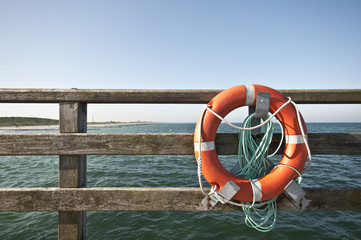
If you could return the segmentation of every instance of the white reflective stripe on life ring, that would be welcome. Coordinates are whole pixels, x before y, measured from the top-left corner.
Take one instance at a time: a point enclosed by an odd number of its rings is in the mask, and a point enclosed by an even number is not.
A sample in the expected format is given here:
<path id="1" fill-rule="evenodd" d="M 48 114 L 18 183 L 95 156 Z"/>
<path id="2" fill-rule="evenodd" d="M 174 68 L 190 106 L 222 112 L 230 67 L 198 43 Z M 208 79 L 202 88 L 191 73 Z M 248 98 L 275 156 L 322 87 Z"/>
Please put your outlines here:
<path id="1" fill-rule="evenodd" d="M 250 182 L 251 183 L 254 195 L 254 199 L 256 202 L 260 202 L 262 197 L 262 190 L 260 182 L 259 183 L 258 179 L 251 179 Z"/>
<path id="2" fill-rule="evenodd" d="M 209 142 L 201 142 L 201 148 L 200 150 L 200 146 L 199 142 L 194 142 L 194 150 L 197 151 L 206 151 L 215 150 L 215 142 L 213 141 Z"/>
<path id="3" fill-rule="evenodd" d="M 245 105 L 248 106 L 254 105 L 253 104 L 255 100 L 255 94 L 254 87 L 251 85 L 245 85 L 246 91 L 246 101 Z"/>
<path id="4" fill-rule="evenodd" d="M 304 142 L 303 136 L 301 135 L 285 135 L 285 143 L 290 144 L 303 144 Z M 308 140 L 308 136 L 306 134 L 306 140 Z"/>

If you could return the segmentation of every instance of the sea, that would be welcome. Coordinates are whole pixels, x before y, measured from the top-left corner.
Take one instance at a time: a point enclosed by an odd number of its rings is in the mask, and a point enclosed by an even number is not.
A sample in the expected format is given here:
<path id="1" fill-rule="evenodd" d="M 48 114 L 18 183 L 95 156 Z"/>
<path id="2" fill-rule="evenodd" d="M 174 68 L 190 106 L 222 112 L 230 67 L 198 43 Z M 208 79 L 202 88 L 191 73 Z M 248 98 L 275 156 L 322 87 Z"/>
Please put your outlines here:
<path id="1" fill-rule="evenodd" d="M 361 212 L 343 211 L 330 211 L 290 212 L 278 211 L 276 226 L 270 232 L 262 233 L 247 226 L 244 222 L 245 217 L 242 211 L 222 212 L 158 212 L 125 211 L 121 212 L 87 212 L 86 229 L 86 239 L 225 239 L 361 239 Z M 197 172 L 197 166 L 194 156 L 131 156 L 127 155 L 113 156 L 96 156 L 90 155 L 87 162 L 87 187 L 198 187 Z M 45 187 L 58 187 L 58 156 L 0 156 L 0 188 Z M 301 187 L 355 188 L 361 186 L 361 156 L 341 155 L 313 155 L 312 167 L 303 177 Z M 0 212 L 0 240 L 23 239 L 57 239 L 57 212 Z M 123 126 L 88 126 L 88 133 L 194 133 L 195 123 L 151 123 L 150 124 Z M 308 133 L 316 133 L 361 132 L 361 123 L 307 123 Z M 36 130 L 2 130 L 0 133 L 56 133 L 57 129 L 38 129 Z M 228 170 L 235 164 L 236 156 L 220 156 L 222 163 Z M 235 132 L 235 130 L 221 123 L 218 132 Z"/>

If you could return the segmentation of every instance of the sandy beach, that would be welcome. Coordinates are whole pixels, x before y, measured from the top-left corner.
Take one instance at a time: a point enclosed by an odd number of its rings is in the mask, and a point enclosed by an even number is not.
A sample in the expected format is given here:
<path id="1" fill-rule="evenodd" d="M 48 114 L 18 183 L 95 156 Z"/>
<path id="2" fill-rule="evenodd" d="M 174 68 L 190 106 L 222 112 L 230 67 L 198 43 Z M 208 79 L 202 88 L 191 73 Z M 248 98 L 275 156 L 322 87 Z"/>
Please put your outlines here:
<path id="1" fill-rule="evenodd" d="M 33 130 L 52 129 L 58 129 L 59 127 L 59 125 L 31 125 L 29 126 L 16 126 L 0 127 L 0 130 Z M 143 125 L 150 124 L 152 123 L 142 122 L 130 122 L 126 123 L 105 123 L 104 124 L 100 123 L 88 123 L 87 126 L 90 127 L 100 127 L 119 126 L 138 125 Z"/>

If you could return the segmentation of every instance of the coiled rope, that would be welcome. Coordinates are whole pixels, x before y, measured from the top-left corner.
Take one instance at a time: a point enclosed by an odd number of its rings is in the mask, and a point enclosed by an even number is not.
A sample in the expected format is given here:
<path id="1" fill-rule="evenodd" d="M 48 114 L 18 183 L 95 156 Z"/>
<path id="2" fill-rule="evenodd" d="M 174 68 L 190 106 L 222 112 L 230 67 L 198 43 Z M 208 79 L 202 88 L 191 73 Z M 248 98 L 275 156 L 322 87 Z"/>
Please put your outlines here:
<path id="1" fill-rule="evenodd" d="M 307 138 L 302 125 L 301 118 L 298 107 L 289 97 L 287 102 L 285 103 L 265 120 L 260 124 L 252 127 L 250 123 L 255 114 L 253 114 L 247 117 L 241 127 L 232 124 L 226 120 L 207 106 L 205 108 L 201 116 L 199 131 L 199 142 L 198 163 L 197 167 L 199 185 L 202 192 L 205 196 L 214 197 L 223 204 L 227 203 L 235 206 L 242 207 L 245 214 L 245 221 L 246 225 L 254 228 L 262 232 L 267 232 L 272 230 L 276 221 L 277 209 L 276 201 L 277 197 L 261 203 L 255 203 L 255 192 L 253 188 L 253 184 L 251 184 L 253 192 L 253 199 L 252 203 L 242 202 L 243 203 L 238 203 L 225 199 L 216 191 L 216 187 L 212 186 L 211 190 L 208 194 L 204 191 L 201 178 L 202 174 L 201 143 L 201 136 L 202 124 L 205 113 L 208 110 L 223 122 L 232 127 L 240 130 L 239 157 L 240 170 L 234 174 L 238 176 L 247 179 L 255 179 L 265 175 L 270 172 L 271 169 L 267 161 L 267 158 L 273 156 L 279 149 L 282 143 L 281 141 L 275 152 L 268 156 L 268 149 L 272 139 L 274 127 L 271 121 L 280 110 L 290 103 L 295 107 L 298 121 L 308 154 L 308 166 L 300 173 L 294 168 L 288 165 L 280 164 L 274 167 L 288 167 L 296 171 L 299 176 L 298 181 L 300 182 L 302 178 L 301 176 L 308 171 L 311 165 L 311 152 L 308 143 Z M 252 130 L 260 127 L 266 124 L 266 128 L 264 136 L 258 145 L 255 141 L 254 141 L 249 130 Z M 282 140 L 284 134 L 282 125 L 280 124 L 282 132 Z"/>
<path id="2" fill-rule="evenodd" d="M 282 133 L 282 139 L 276 151 L 270 155 L 268 155 L 268 150 L 272 140 L 274 129 L 273 121 L 268 121 L 265 125 L 265 132 L 259 143 L 252 137 L 251 131 L 245 130 L 241 130 L 239 134 L 239 138 L 238 161 L 240 168 L 235 174 L 237 176 L 246 179 L 255 179 L 264 176 L 270 172 L 271 168 L 268 162 L 268 158 L 276 153 L 280 147 L 283 139 L 283 130 L 281 125 Z M 245 222 L 247 226 L 254 228 L 262 232 L 267 232 L 273 229 L 276 221 L 277 209 L 276 198 L 263 206 L 243 207 L 243 211 L 245 215 Z M 247 117 L 243 123 L 242 127 L 247 128 L 251 127 L 251 121 L 255 114 L 253 113 Z"/>

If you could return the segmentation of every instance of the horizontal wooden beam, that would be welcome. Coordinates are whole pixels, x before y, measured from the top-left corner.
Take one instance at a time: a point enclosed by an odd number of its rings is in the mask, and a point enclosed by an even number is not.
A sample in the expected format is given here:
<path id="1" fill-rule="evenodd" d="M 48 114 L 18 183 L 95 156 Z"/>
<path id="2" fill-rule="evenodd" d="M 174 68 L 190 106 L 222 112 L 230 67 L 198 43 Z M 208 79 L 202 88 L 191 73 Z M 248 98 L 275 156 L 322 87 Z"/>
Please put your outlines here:
<path id="1" fill-rule="evenodd" d="M 69 133 L 65 134 L 0 134 L 0 155 L 174 155 L 193 154 L 193 149 L 192 134 L 94 134 Z"/>
<path id="2" fill-rule="evenodd" d="M 0 134 L 0 155 L 193 155 L 194 144 L 193 143 L 193 134 L 188 133 L 168 134 L 150 134 L 146 133 L 130 134 L 69 133 L 61 134 L 49 134 L 39 133 L 37 134 Z M 361 155 L 361 133 L 320 133 L 316 134 L 309 134 L 309 143 L 313 154 Z M 236 155 L 238 150 L 238 134 L 217 134 L 216 143 L 216 149 L 218 154 L 223 155 Z M 270 148 L 270 152 L 274 152 L 279 143 L 280 134 L 276 134 Z"/>
<path id="3" fill-rule="evenodd" d="M 0 188 L 0 211 L 18 211 L 22 212 L 27 211 L 206 211 L 200 204 L 203 197 L 204 197 L 198 188 L 80 188 L 76 189 L 72 188 Z M 313 211 L 361 211 L 361 189 L 305 189 L 307 199 L 311 200 L 310 205 L 304 210 Z M 278 198 L 278 210 L 285 211 L 291 211 L 298 210 L 282 195 Z M 219 204 L 212 210 L 217 211 L 232 211 L 241 209 Z"/>
<path id="4" fill-rule="evenodd" d="M 179 89 L 167 90 L 157 90 L 125 89 L 0 89 L 0 103 L 48 103 L 71 102 L 96 103 L 151 103 L 170 104 L 174 103 L 189 104 L 202 104 L 207 103 L 216 95 L 223 90 L 183 90 Z M 278 90 L 283 94 L 292 98 L 296 103 L 303 104 L 348 104 L 350 103 L 361 104 L 361 89 L 301 89 L 299 90 Z"/>

